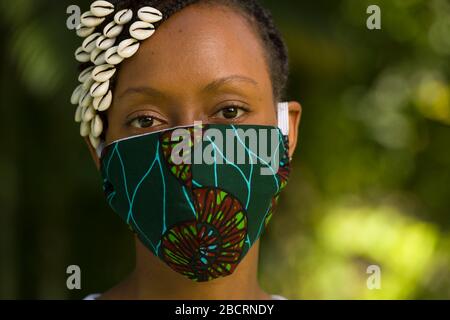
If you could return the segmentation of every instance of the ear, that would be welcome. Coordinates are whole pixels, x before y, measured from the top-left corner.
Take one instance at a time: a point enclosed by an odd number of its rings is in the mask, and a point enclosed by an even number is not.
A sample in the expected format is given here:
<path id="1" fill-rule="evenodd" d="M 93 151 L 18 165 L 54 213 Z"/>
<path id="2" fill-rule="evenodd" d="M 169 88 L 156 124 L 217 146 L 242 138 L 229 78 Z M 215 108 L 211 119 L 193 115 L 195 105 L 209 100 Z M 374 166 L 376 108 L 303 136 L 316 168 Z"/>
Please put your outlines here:
<path id="1" fill-rule="evenodd" d="M 292 157 L 295 151 L 297 144 L 298 134 L 299 128 L 302 112 L 302 108 L 299 102 L 294 101 L 290 101 L 292 102 L 289 102 L 289 156 Z"/>
<path id="2" fill-rule="evenodd" d="M 100 161 L 99 157 L 98 157 L 95 149 L 91 144 L 88 137 L 85 137 L 84 139 L 87 145 L 90 152 L 92 158 L 94 162 L 97 169 L 98 170 L 100 170 Z"/>

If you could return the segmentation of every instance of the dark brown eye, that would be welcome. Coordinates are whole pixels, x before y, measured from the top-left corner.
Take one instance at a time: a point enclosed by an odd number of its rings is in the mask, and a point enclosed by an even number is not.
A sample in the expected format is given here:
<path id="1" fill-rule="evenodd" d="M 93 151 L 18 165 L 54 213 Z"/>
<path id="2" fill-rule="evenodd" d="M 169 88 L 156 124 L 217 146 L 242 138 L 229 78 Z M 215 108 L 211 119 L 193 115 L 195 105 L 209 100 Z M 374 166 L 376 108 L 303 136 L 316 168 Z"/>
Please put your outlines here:
<path id="1" fill-rule="evenodd" d="M 244 112 L 245 111 L 241 108 L 237 107 L 227 107 L 223 109 L 218 113 L 224 118 L 227 119 L 234 119 L 240 117 Z"/>
<path id="2" fill-rule="evenodd" d="M 228 119 L 232 119 L 235 118 L 238 114 L 238 109 L 234 107 L 230 107 L 225 109 L 222 111 L 223 116 Z"/>
<path id="3" fill-rule="evenodd" d="M 152 127 L 156 124 L 160 122 L 154 118 L 150 116 L 141 116 L 134 119 L 130 122 L 130 125 L 136 128 L 148 128 Z"/>

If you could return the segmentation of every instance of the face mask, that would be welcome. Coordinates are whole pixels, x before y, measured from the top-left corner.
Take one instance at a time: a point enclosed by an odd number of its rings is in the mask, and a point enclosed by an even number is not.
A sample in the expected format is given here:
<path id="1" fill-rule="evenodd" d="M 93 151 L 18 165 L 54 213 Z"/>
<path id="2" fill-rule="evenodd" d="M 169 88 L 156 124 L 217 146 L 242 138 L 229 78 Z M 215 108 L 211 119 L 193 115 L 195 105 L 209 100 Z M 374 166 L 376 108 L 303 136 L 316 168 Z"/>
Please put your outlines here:
<path id="1" fill-rule="evenodd" d="M 279 127 L 252 125 L 224 125 L 208 124 L 174 128 L 115 141 L 104 148 L 101 153 L 101 172 L 104 192 L 109 205 L 130 227 L 149 250 L 175 271 L 195 281 L 207 281 L 232 274 L 252 246 L 260 237 L 271 218 L 277 203 L 280 192 L 286 185 L 290 170 L 288 151 L 288 138 Z"/>

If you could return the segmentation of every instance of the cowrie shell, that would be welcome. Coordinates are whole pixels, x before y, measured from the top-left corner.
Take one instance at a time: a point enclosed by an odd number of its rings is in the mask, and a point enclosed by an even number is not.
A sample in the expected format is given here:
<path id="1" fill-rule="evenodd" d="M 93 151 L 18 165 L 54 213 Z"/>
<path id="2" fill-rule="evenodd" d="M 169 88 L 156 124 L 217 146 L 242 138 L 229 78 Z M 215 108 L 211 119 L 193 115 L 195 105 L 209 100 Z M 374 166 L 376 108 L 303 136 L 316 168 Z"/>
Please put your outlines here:
<path id="1" fill-rule="evenodd" d="M 105 55 L 105 59 L 108 64 L 112 65 L 116 65 L 121 63 L 124 59 L 124 58 L 120 56 L 117 52 L 118 46 L 114 46 L 106 51 Z"/>
<path id="2" fill-rule="evenodd" d="M 83 91 L 82 84 L 81 84 L 77 86 L 73 92 L 70 100 L 71 104 L 76 105 L 79 103 L 80 97 Z"/>
<path id="3" fill-rule="evenodd" d="M 79 95 L 79 99 L 78 104 L 82 105 L 81 104 L 82 98 L 83 98 L 87 91 L 88 92 L 90 91 L 87 89 L 85 89 L 85 86 L 83 82 L 81 85 L 81 87 Z"/>
<path id="4" fill-rule="evenodd" d="M 88 27 L 95 27 L 101 24 L 105 19 L 104 17 L 102 18 L 95 16 L 91 11 L 87 11 L 81 15 L 81 23 Z"/>
<path id="5" fill-rule="evenodd" d="M 105 51 L 97 48 L 95 48 L 91 53 L 91 57 L 90 57 L 92 64 L 93 62 L 96 66 L 105 64 L 106 60 L 105 59 Z"/>
<path id="6" fill-rule="evenodd" d="M 93 99 L 91 95 L 90 94 L 89 90 L 84 90 L 81 96 L 80 95 L 79 105 L 80 103 L 81 107 L 86 108 L 93 102 Z"/>
<path id="7" fill-rule="evenodd" d="M 96 138 L 98 138 L 101 134 L 103 130 L 103 121 L 102 121 L 100 116 L 98 115 L 96 115 L 91 122 L 91 135 Z"/>
<path id="8" fill-rule="evenodd" d="M 121 25 L 116 24 L 115 21 L 112 21 L 106 25 L 103 31 L 103 35 L 108 38 L 115 38 L 119 36 L 123 29 L 123 26 Z"/>
<path id="9" fill-rule="evenodd" d="M 96 114 L 96 112 L 92 105 L 90 105 L 86 107 L 82 110 L 82 121 L 87 122 L 92 120 Z"/>
<path id="10" fill-rule="evenodd" d="M 82 45 L 83 50 L 89 53 L 91 53 L 96 47 L 96 42 L 99 36 L 101 36 L 101 34 L 99 33 L 94 33 L 86 38 L 83 42 Z"/>
<path id="11" fill-rule="evenodd" d="M 80 74 L 78 78 L 78 81 L 82 83 L 83 83 L 91 76 L 92 70 L 95 68 L 92 66 L 83 70 Z"/>
<path id="12" fill-rule="evenodd" d="M 97 39 L 96 44 L 96 46 L 98 49 L 107 50 L 113 46 L 114 46 L 116 39 L 117 38 L 108 38 L 103 35 L 102 35 Z"/>
<path id="13" fill-rule="evenodd" d="M 91 125 L 90 127 L 90 122 L 88 122 L 82 121 L 80 125 L 80 135 L 83 137 L 87 137 L 90 133 Z"/>
<path id="14" fill-rule="evenodd" d="M 90 9 L 93 14 L 98 17 L 105 17 L 110 14 L 114 11 L 114 5 L 109 2 L 105 1 L 96 1 L 92 3 Z"/>
<path id="15" fill-rule="evenodd" d="M 150 23 L 142 21 L 136 21 L 130 26 L 129 31 L 130 35 L 134 38 L 141 41 L 146 39 L 150 37 L 155 31 L 155 30 L 154 26 Z"/>
<path id="16" fill-rule="evenodd" d="M 77 36 L 84 38 L 89 36 L 90 35 L 95 31 L 95 27 L 88 27 L 82 24 L 79 24 L 76 29 L 76 32 Z"/>
<path id="17" fill-rule="evenodd" d="M 79 47 L 75 52 L 75 59 L 79 62 L 83 63 L 85 62 L 89 62 L 90 60 L 90 55 L 88 52 L 84 51 L 82 47 Z"/>
<path id="18" fill-rule="evenodd" d="M 112 92 L 110 89 L 107 94 L 101 97 L 98 97 L 94 98 L 93 103 L 93 107 L 98 111 L 105 111 L 111 106 L 112 100 Z"/>
<path id="19" fill-rule="evenodd" d="M 81 114 L 83 107 L 82 109 L 81 105 L 78 105 L 76 110 L 74 118 L 75 122 L 81 122 L 82 118 L 81 117 L 82 112 Z"/>
<path id="20" fill-rule="evenodd" d="M 138 12 L 138 17 L 143 21 L 150 23 L 154 23 L 160 21 L 163 17 L 162 13 L 158 10 L 155 8 L 147 6 L 148 7 L 142 7 Z"/>
<path id="21" fill-rule="evenodd" d="M 121 25 L 126 24 L 131 21 L 132 17 L 133 17 L 133 13 L 131 9 L 124 9 L 116 13 L 115 17 L 114 15 L 114 20 L 116 24 Z"/>
<path id="22" fill-rule="evenodd" d="M 113 65 L 105 64 L 95 67 L 92 73 L 92 77 L 95 81 L 100 82 L 104 82 L 108 80 L 115 74 L 116 70 L 116 69 Z"/>
<path id="23" fill-rule="evenodd" d="M 98 97 L 104 96 L 108 92 L 110 83 L 109 79 L 108 81 L 104 82 L 96 82 L 91 86 L 90 91 L 91 96 L 95 98 Z"/>
<path id="24" fill-rule="evenodd" d="M 93 137 L 90 133 L 89 136 L 89 140 L 91 144 L 94 148 L 98 148 L 98 147 L 100 144 L 100 139 L 98 138 Z"/>
<path id="25" fill-rule="evenodd" d="M 129 58 L 135 54 L 138 50 L 140 45 L 139 41 L 135 39 L 130 38 L 122 41 L 121 42 L 118 47 L 117 51 L 120 56 L 124 58 Z"/>
<path id="26" fill-rule="evenodd" d="M 83 88 L 85 91 L 89 91 L 90 88 L 95 81 L 94 80 L 91 75 L 90 77 L 88 77 L 86 81 L 82 84 Z"/>

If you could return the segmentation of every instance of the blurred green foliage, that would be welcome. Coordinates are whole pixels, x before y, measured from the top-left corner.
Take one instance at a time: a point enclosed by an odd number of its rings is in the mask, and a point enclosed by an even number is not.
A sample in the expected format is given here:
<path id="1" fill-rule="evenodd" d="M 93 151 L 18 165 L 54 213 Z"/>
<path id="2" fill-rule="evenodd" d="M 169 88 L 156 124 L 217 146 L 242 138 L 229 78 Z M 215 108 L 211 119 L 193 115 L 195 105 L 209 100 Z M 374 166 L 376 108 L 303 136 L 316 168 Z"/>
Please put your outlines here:
<path id="1" fill-rule="evenodd" d="M 271 10 L 288 43 L 291 62 L 291 74 L 288 98 L 302 102 L 303 112 L 299 144 L 294 160 L 293 176 L 262 243 L 260 278 L 265 290 L 295 299 L 415 299 L 450 298 L 450 83 L 450 0 L 350 0 L 282 1 L 263 1 Z M 76 64 L 72 55 L 80 40 L 65 28 L 68 0 L 16 0 L 0 2 L 1 60 L 0 88 L 1 92 L 0 213 L 0 298 L 80 298 L 90 293 L 106 290 L 126 275 L 133 268 L 133 240 L 127 228 L 108 208 L 102 194 L 99 177 L 73 121 L 74 110 L 68 101 L 76 82 Z M 66 267 L 73 263 L 82 268 L 82 291 L 66 290 Z M 382 12 L 382 30 L 369 31 L 366 27 L 366 7 L 372 4 L 380 5 Z M 382 271 L 381 290 L 367 290 L 368 265 L 379 265 Z M 76 1 L 85 10 L 89 1 Z"/>

